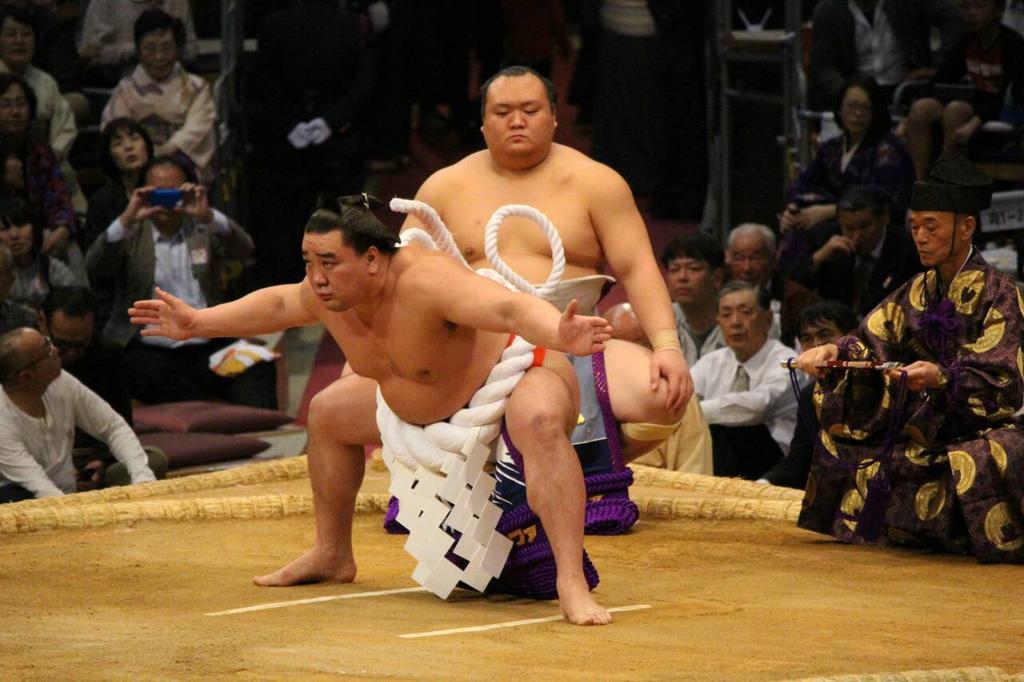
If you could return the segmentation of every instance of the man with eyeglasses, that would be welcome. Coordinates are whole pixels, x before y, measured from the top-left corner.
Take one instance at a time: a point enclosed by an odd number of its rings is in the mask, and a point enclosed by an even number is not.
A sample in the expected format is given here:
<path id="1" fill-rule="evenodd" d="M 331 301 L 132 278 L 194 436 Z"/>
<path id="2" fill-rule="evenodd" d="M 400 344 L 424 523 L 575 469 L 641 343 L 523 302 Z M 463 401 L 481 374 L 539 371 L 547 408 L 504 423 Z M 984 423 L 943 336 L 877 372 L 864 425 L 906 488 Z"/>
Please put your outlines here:
<path id="1" fill-rule="evenodd" d="M 0 503 L 63 495 L 77 491 L 76 473 L 72 460 L 73 433 L 76 425 L 106 443 L 119 465 L 107 469 L 107 478 L 119 477 L 118 469 L 123 468 L 132 484 L 156 480 L 154 469 L 166 470 L 166 459 L 158 453 L 147 454 L 126 422 L 112 408 L 75 378 L 62 370 L 57 350 L 47 338 L 34 329 L 22 328 L 0 335 Z"/>
<path id="2" fill-rule="evenodd" d="M 778 253 L 775 233 L 766 225 L 755 223 L 743 223 L 732 229 L 728 235 L 725 257 L 729 277 L 745 281 L 768 292 L 772 316 L 769 338 L 794 347 L 799 329 L 798 320 L 799 310 L 820 299 L 817 295 L 798 282 L 787 278 L 778 269 Z"/>
<path id="3" fill-rule="evenodd" d="M 63 369 L 75 377 L 112 407 L 131 427 L 133 423 L 131 400 L 125 383 L 123 369 L 123 353 L 111 342 L 95 332 L 97 305 L 93 292 L 85 287 L 54 287 L 44 300 L 37 315 L 39 328 L 57 350 Z M 103 444 L 80 429 L 75 430 L 75 465 L 83 482 L 88 483 L 103 473 L 102 468 L 114 461 Z"/>

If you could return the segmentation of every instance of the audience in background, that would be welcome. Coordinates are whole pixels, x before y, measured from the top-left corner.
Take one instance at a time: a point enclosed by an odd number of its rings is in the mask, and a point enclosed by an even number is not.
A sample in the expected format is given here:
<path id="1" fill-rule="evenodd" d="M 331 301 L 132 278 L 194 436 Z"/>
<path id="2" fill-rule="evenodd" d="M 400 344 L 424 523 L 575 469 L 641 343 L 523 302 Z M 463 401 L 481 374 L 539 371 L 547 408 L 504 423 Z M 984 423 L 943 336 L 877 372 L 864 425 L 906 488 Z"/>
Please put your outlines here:
<path id="1" fill-rule="evenodd" d="M 772 314 L 769 338 L 777 339 L 790 346 L 795 345 L 798 328 L 797 319 L 800 310 L 809 302 L 817 301 L 818 297 L 800 284 L 783 276 L 777 269 L 778 258 L 776 234 L 765 225 L 756 223 L 744 223 L 732 229 L 727 238 L 725 260 L 728 273 L 726 279 L 734 278 L 745 281 L 768 292 Z"/>
<path id="2" fill-rule="evenodd" d="M 868 187 L 851 187 L 845 190 L 838 202 L 838 222 L 826 222 L 808 230 L 795 230 L 787 235 L 779 268 L 786 276 L 818 293 L 822 298 L 837 300 L 851 307 L 860 318 L 876 306 L 883 298 L 921 270 L 920 260 L 909 232 L 900 225 L 892 223 L 887 199 L 878 191 Z"/>
<path id="3" fill-rule="evenodd" d="M 791 185 L 785 199 L 785 208 L 780 218 L 781 231 L 785 233 L 793 229 L 809 229 L 819 224 L 836 219 L 836 202 L 844 189 L 851 186 L 870 186 L 884 193 L 891 205 L 893 220 L 903 226 L 914 176 L 913 165 L 904 144 L 891 133 L 892 124 L 887 105 L 876 82 L 870 76 L 856 75 L 844 82 L 835 102 L 836 121 L 844 133 L 822 143 L 812 161 Z"/>
<path id="4" fill-rule="evenodd" d="M 78 44 L 79 55 L 93 70 L 99 84 L 112 86 L 130 71 L 135 61 L 137 44 L 133 34 L 136 22 L 146 10 L 158 8 L 181 21 L 183 28 L 183 38 L 180 53 L 183 62 L 188 63 L 198 55 L 196 34 L 189 0 L 133 0 L 129 2 L 122 0 L 89 0 L 83 17 Z"/>
<path id="5" fill-rule="evenodd" d="M 52 287 L 87 285 L 86 278 L 73 271 L 62 261 L 45 253 L 42 247 L 42 232 L 37 225 L 36 218 L 30 207 L 23 199 L 16 197 L 0 198 L 0 243 L 8 247 L 13 255 L 14 267 L 14 281 L 8 295 L 10 299 L 35 309 L 42 301 Z"/>
<path id="6" fill-rule="evenodd" d="M 717 322 L 718 293 L 724 282 L 725 276 L 724 252 L 718 239 L 704 233 L 697 233 L 674 239 L 661 254 L 661 261 L 667 272 L 667 284 L 673 305 L 679 339 L 688 364 L 691 368 L 700 357 L 725 345 L 722 331 Z"/>
<path id="7" fill-rule="evenodd" d="M 77 135 L 77 127 L 71 107 L 60 91 L 58 84 L 52 75 L 32 65 L 36 43 L 36 30 L 32 16 L 27 9 L 5 7 L 0 9 L 0 73 L 12 73 L 21 77 L 33 89 L 37 104 L 34 118 L 41 127 L 42 136 L 61 160 L 66 159 Z"/>
<path id="8" fill-rule="evenodd" d="M 1024 38 L 1016 31 L 1000 24 L 1006 5 L 1005 0 L 970 0 L 964 4 L 964 13 L 969 30 L 946 55 L 934 77 L 936 83 L 953 84 L 966 82 L 973 88 L 967 99 L 960 97 L 945 104 L 938 98 L 926 97 L 914 101 L 906 121 L 906 135 L 917 178 L 926 176 L 937 153 L 936 129 L 941 129 L 941 152 L 966 152 L 969 141 L 986 121 L 997 120 L 1001 117 L 1008 91 L 1013 87 L 1012 96 L 1019 100 L 1022 94 L 1019 89 L 1024 86 Z"/>
<path id="9" fill-rule="evenodd" d="M 59 496 L 75 492 L 78 488 L 72 457 L 72 429 L 80 427 L 107 445 L 119 464 L 100 470 L 91 469 L 90 474 L 100 486 L 156 481 L 155 470 L 162 475 L 166 469 L 166 458 L 159 453 L 146 453 L 128 424 L 106 403 L 72 376 L 62 370 L 56 350 L 47 338 L 34 329 L 21 328 L 0 336 L 0 478 L 0 502 Z"/>
<path id="10" fill-rule="evenodd" d="M 0 155 L 5 161 L 3 176 L 0 186 L 3 195 L 24 197 L 40 222 L 38 226 L 42 233 L 41 252 L 64 260 L 78 275 L 84 275 L 80 251 L 73 239 L 77 229 L 77 221 L 72 202 L 71 190 L 64 177 L 59 157 L 47 143 L 34 140 L 30 134 L 30 127 L 36 113 L 36 98 L 33 90 L 21 77 L 11 74 L 0 74 Z"/>
<path id="11" fill-rule="evenodd" d="M 267 162 L 265 175 L 254 178 L 258 208 L 257 258 L 261 283 L 273 284 L 298 281 L 305 275 L 295 244 L 318 198 L 354 194 L 363 190 L 366 137 L 364 122 L 369 113 L 364 108 L 374 80 L 372 53 L 364 47 L 359 17 L 332 0 L 303 0 L 292 7 L 268 15 L 262 23 L 259 35 L 258 69 L 261 85 L 257 100 L 260 106 L 259 132 L 254 141 L 258 155 Z M 376 76 L 386 81 L 386 74 Z"/>
<path id="12" fill-rule="evenodd" d="M 63 370 L 73 376 L 115 410 L 129 426 L 133 425 L 131 400 L 124 380 L 122 352 L 109 341 L 96 334 L 96 301 L 89 289 L 82 287 L 59 287 L 52 290 L 45 299 L 38 314 L 39 329 L 50 341 L 58 353 Z M 79 428 L 75 429 L 73 462 L 80 479 L 79 489 L 83 489 L 83 482 L 99 482 L 106 467 L 114 464 L 115 460 L 106 444 Z"/>
<path id="13" fill-rule="evenodd" d="M 940 41 L 940 55 L 949 50 L 964 31 L 962 15 L 953 0 L 917 0 L 913 1 L 875 0 L 821 0 L 813 11 L 808 72 L 808 94 L 810 107 L 821 110 L 831 107 L 846 80 L 857 73 L 864 73 L 874 78 L 882 87 L 881 99 L 887 106 L 896 87 L 903 81 L 927 78 L 934 74 L 931 44 L 932 28 L 938 29 Z"/>
<path id="14" fill-rule="evenodd" d="M 762 481 L 775 485 L 805 489 L 815 444 L 820 427 L 813 401 L 814 381 L 801 389 L 796 425 L 787 455 L 765 473 Z M 799 337 L 801 348 L 806 350 L 829 343 L 834 343 L 841 337 L 853 332 L 859 321 L 851 308 L 837 301 L 823 301 L 804 309 L 800 316 L 800 332 Z"/>
<path id="15" fill-rule="evenodd" d="M 227 260 L 245 258 L 252 250 L 252 240 L 242 227 L 209 205 L 205 189 L 191 178 L 189 167 L 176 157 L 156 156 L 140 172 L 141 181 L 124 210 L 94 242 L 86 255 L 91 274 L 96 278 L 112 278 L 115 283 L 113 311 L 103 333 L 125 351 L 125 374 L 131 396 L 148 403 L 157 403 L 218 397 L 238 404 L 276 408 L 276 373 L 273 363 L 259 363 L 230 379 L 210 370 L 209 355 L 230 343 L 230 339 L 194 339 L 182 342 L 159 337 L 143 337 L 129 319 L 128 308 L 136 301 L 151 297 L 156 286 L 201 309 L 224 301 L 223 281 Z M 160 204 L 153 192 L 180 189 L 180 198 L 172 207 Z"/>
<path id="16" fill-rule="evenodd" d="M 696 393 L 711 432 L 715 476 L 737 476 L 753 480 L 760 478 L 788 452 L 795 428 L 797 405 L 787 370 L 780 365 L 795 354 L 792 349 L 768 337 L 773 317 L 767 292 L 747 281 L 735 280 L 726 284 L 719 293 L 718 318 L 727 346 L 703 356 L 691 369 Z"/>
<path id="17" fill-rule="evenodd" d="M 35 313 L 32 309 L 8 298 L 15 280 L 14 265 L 14 258 L 10 249 L 0 242 L 0 333 L 23 327 L 36 327 Z"/>
<path id="18" fill-rule="evenodd" d="M 86 249 L 127 207 L 129 198 L 137 186 L 141 169 L 154 155 L 153 145 L 144 127 L 127 117 L 111 120 L 104 129 L 100 142 L 100 162 L 108 182 L 90 197 L 88 210 L 84 228 L 81 232 L 81 242 Z M 94 272 L 90 277 L 95 291 L 98 309 L 97 326 L 102 329 L 112 314 L 114 282 L 102 278 Z"/>
<path id="19" fill-rule="evenodd" d="M 139 122 L 149 133 L 157 155 L 179 156 L 194 168 L 196 176 L 206 184 L 212 180 L 214 155 L 216 150 L 215 131 L 216 112 L 209 85 L 203 78 L 187 72 L 177 58 L 185 40 L 185 30 L 181 21 L 158 9 L 149 9 L 141 14 L 135 24 L 134 33 L 138 64 L 132 72 L 118 83 L 102 113 L 103 127 L 116 118 L 127 117 Z"/>

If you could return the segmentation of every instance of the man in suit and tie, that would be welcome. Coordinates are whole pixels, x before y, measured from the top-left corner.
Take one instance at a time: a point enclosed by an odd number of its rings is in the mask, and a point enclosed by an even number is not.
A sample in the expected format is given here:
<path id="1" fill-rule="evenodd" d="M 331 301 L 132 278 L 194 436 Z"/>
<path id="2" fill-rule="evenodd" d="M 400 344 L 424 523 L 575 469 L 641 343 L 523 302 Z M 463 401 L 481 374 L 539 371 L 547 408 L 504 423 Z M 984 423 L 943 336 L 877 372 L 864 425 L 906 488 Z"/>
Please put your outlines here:
<path id="1" fill-rule="evenodd" d="M 806 245 L 795 258 L 782 266 L 787 276 L 817 293 L 823 298 L 836 300 L 851 306 L 860 318 L 874 308 L 883 298 L 922 269 L 913 240 L 901 224 L 891 224 L 889 206 L 884 195 L 869 187 L 852 187 L 843 192 L 838 205 L 838 221 L 817 225 L 806 234 Z"/>

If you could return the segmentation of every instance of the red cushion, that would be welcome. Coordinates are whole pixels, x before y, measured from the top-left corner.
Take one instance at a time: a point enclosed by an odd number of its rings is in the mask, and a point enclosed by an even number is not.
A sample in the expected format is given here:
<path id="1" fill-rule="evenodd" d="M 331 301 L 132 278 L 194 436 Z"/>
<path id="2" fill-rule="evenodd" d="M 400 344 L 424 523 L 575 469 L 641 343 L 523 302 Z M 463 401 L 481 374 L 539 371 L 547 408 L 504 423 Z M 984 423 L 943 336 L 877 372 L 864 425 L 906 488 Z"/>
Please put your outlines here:
<path id="1" fill-rule="evenodd" d="M 140 436 L 139 440 L 143 445 L 159 448 L 167 456 L 169 469 L 248 458 L 269 448 L 270 444 L 262 440 L 232 435 L 201 433 L 148 433 Z"/>
<path id="2" fill-rule="evenodd" d="M 138 407 L 133 410 L 133 417 L 137 432 L 143 432 L 147 429 L 181 433 L 196 432 L 226 434 L 273 430 L 282 425 L 293 421 L 291 417 L 279 411 L 211 401 L 185 401 Z"/>

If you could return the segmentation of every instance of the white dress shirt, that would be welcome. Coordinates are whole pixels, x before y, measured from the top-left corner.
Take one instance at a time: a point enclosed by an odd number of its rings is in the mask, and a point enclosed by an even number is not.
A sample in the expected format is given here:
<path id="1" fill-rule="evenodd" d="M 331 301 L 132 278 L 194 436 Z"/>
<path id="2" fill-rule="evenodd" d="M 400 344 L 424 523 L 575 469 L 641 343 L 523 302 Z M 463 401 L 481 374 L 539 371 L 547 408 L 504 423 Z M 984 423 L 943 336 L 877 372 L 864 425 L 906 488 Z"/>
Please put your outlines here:
<path id="1" fill-rule="evenodd" d="M 880 85 L 895 85 L 901 83 L 909 72 L 908 61 L 893 32 L 883 8 L 885 0 L 880 0 L 874 9 L 873 18 L 870 22 L 854 0 L 848 0 L 848 7 L 854 18 L 855 30 L 855 42 L 859 71 L 873 76 Z"/>
<path id="2" fill-rule="evenodd" d="M 135 434 L 122 417 L 107 403 L 73 376 L 63 371 L 42 396 L 46 414 L 44 418 L 34 418 L 24 412 L 11 401 L 6 392 L 0 389 L 0 485 L 15 483 L 31 491 L 37 498 L 59 496 L 75 491 L 77 486 L 72 458 L 72 451 L 76 426 L 105 443 L 115 458 L 126 466 L 133 483 L 156 480 L 148 465 L 147 456 Z"/>
<path id="3" fill-rule="evenodd" d="M 794 356 L 794 351 L 777 340 L 769 339 L 761 349 L 745 362 L 740 363 L 731 348 L 722 348 L 702 357 L 691 369 L 696 394 L 701 398 L 701 406 L 708 424 L 719 424 L 727 426 L 745 426 L 765 424 L 785 455 L 787 454 L 796 424 L 797 402 L 790 385 L 789 372 L 779 364 Z M 742 364 L 749 377 L 749 391 L 735 392 L 731 390 L 737 367 Z"/>
<path id="4" fill-rule="evenodd" d="M 690 333 L 687 326 L 685 314 L 678 303 L 673 302 L 672 307 L 676 322 L 677 333 L 687 364 L 692 368 L 700 358 L 709 353 L 725 346 L 724 336 L 720 326 L 716 324 L 703 339 L 699 349 L 696 340 Z"/>

